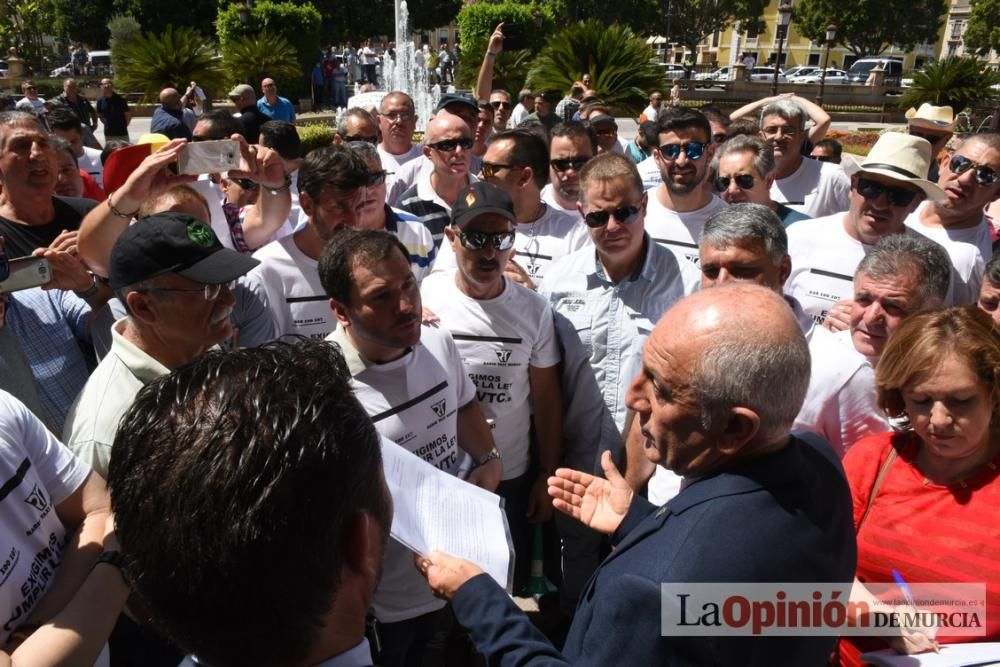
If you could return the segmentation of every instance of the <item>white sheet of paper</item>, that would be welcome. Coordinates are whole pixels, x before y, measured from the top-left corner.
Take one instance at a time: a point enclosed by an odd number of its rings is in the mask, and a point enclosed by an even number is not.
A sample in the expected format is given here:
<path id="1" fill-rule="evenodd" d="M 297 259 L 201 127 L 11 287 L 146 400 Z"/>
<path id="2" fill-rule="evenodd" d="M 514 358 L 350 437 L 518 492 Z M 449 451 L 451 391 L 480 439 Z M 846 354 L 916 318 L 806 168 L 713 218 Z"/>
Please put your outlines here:
<path id="1" fill-rule="evenodd" d="M 924 653 L 913 655 L 901 655 L 890 649 L 865 653 L 861 655 L 861 659 L 875 665 L 885 667 L 962 667 L 1000 665 L 1000 643 L 981 643 L 942 644 L 940 653 Z"/>
<path id="2" fill-rule="evenodd" d="M 512 583 L 513 547 L 506 519 L 499 496 L 439 470 L 388 439 L 382 438 L 384 474 L 393 500 L 394 512 L 391 529 L 392 537 L 415 552 L 423 554 L 437 550 L 468 560 L 478 565 L 509 593 Z"/>

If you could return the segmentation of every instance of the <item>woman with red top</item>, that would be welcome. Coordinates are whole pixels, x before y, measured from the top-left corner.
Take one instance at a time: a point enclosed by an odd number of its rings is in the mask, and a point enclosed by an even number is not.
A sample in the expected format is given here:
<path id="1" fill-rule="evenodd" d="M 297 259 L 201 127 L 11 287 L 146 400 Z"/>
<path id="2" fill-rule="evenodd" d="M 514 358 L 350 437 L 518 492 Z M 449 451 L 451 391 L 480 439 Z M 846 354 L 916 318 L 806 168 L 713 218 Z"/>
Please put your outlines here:
<path id="1" fill-rule="evenodd" d="M 850 448 L 843 462 L 852 493 L 858 545 L 858 566 L 852 601 L 870 596 L 864 583 L 894 584 L 893 569 L 907 582 L 955 582 L 986 583 L 986 637 L 953 636 L 942 626 L 935 637 L 939 643 L 1000 640 L 1000 467 L 1000 332 L 986 314 L 973 307 L 958 307 L 911 316 L 892 335 L 878 364 L 876 379 L 880 407 L 890 416 L 909 424 L 905 430 L 868 436 Z M 860 665 L 859 652 L 891 646 L 901 652 L 914 653 L 933 649 L 933 639 L 916 631 L 905 638 L 884 639 L 869 637 L 844 638 L 839 647 L 843 665 Z"/>

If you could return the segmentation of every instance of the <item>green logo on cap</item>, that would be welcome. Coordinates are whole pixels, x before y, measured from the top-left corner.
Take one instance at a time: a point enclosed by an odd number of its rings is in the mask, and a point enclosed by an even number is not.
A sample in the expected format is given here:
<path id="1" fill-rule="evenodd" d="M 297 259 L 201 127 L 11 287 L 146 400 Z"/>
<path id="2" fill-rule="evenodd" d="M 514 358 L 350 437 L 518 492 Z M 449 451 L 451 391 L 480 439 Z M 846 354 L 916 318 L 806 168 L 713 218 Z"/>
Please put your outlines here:
<path id="1" fill-rule="evenodd" d="M 212 232 L 205 224 L 196 221 L 188 224 L 186 229 L 188 238 L 193 242 L 199 245 L 207 247 L 212 246 L 215 240 Z"/>

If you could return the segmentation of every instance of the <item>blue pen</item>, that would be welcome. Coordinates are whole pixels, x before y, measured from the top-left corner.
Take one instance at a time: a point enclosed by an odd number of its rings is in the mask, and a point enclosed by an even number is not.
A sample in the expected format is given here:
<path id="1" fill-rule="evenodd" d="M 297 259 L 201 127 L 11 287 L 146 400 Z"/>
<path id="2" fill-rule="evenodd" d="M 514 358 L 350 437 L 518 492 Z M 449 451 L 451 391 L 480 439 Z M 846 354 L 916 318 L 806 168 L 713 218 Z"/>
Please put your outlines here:
<path id="1" fill-rule="evenodd" d="M 909 605 L 915 610 L 917 610 L 916 604 L 908 585 L 900 574 L 896 569 L 892 569 L 892 576 L 904 595 Z M 936 653 L 940 653 L 940 647 L 936 641 L 932 640 L 933 644 L 932 650 Z"/>

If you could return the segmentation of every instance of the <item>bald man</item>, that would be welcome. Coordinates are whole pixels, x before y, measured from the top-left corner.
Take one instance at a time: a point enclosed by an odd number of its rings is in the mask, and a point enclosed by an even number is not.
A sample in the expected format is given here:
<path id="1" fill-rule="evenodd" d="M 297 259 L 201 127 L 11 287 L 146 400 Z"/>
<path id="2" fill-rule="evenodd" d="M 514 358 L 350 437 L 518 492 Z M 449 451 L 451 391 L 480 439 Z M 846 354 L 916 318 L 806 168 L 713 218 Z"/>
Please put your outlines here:
<path id="1" fill-rule="evenodd" d="M 173 88 L 164 88 L 159 95 L 159 106 L 155 110 L 151 121 L 150 132 L 162 134 L 171 139 L 184 138 L 192 141 L 192 132 L 183 119 L 183 109 L 180 92 Z"/>
<path id="2" fill-rule="evenodd" d="M 473 145 L 472 132 L 466 122 L 459 117 L 450 113 L 439 113 L 428 124 L 422 153 L 434 165 L 432 170 L 419 176 L 417 182 L 403 193 L 398 207 L 417 216 L 432 233 L 436 248 L 440 247 L 444 229 L 449 223 L 452 206 L 459 192 L 477 179 L 470 172 L 471 149 Z"/>
<path id="3" fill-rule="evenodd" d="M 717 636 L 699 636 L 678 624 L 700 625 L 702 606 L 683 615 L 675 592 L 666 598 L 662 583 L 799 581 L 835 583 L 846 590 L 853 578 L 856 559 L 850 493 L 833 450 L 820 438 L 791 436 L 790 429 L 807 389 L 810 359 L 806 342 L 792 312 L 778 294 L 757 285 L 727 285 L 693 294 L 674 305 L 657 324 L 643 352 L 643 370 L 633 381 L 627 400 L 640 419 L 647 457 L 687 478 L 686 486 L 674 500 L 659 509 L 631 491 L 606 452 L 602 461 L 605 478 L 562 468 L 548 481 L 555 508 L 610 536 L 614 549 L 592 577 L 577 609 L 560 655 L 495 583 L 474 564 L 437 552 L 417 560 L 435 593 L 450 598 L 458 621 L 468 629 L 478 648 L 494 664 L 621 664 L 822 665 L 837 641 L 835 637 L 802 636 L 768 637 L 743 636 L 732 626 L 718 628 Z M 705 595 L 705 590 L 692 585 L 688 592 Z"/>

